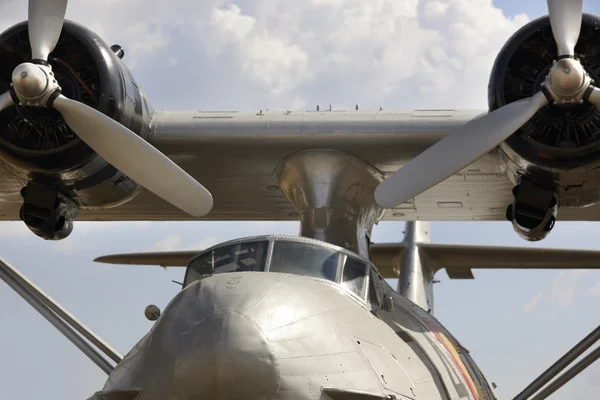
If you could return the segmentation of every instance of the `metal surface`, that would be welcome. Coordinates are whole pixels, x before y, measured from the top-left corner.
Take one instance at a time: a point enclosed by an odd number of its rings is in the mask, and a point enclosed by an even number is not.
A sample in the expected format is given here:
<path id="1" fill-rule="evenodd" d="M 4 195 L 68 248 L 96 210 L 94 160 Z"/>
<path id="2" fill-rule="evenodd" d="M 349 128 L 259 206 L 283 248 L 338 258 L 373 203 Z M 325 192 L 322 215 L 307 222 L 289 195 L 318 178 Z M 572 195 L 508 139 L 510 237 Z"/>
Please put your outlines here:
<path id="1" fill-rule="evenodd" d="M 305 276 L 264 272 L 243 272 L 214 275 L 195 282 L 175 296 L 151 330 L 132 350 L 110 376 L 102 391 L 141 388 L 140 400 L 202 397 L 231 400 L 254 398 L 301 399 L 306 400 L 317 398 L 322 387 L 335 387 L 382 396 L 393 395 L 400 399 L 426 398 L 430 400 L 457 398 L 460 390 L 468 385 L 465 377 L 451 367 L 451 356 L 436 339 L 412 303 L 398 295 L 393 318 L 387 321 L 388 327 L 371 313 L 371 308 L 349 296 L 335 284 Z M 421 351 L 400 338 L 395 332 L 408 329 L 420 346 Z M 431 377 L 430 365 L 440 370 L 440 378 L 451 397 Z M 475 395 L 465 392 L 466 399 L 477 399 Z"/>
<path id="2" fill-rule="evenodd" d="M 50 68 L 45 66 L 32 64 L 33 63 L 24 63 L 17 66 L 13 72 L 12 77 L 13 86 L 17 95 L 23 99 L 22 101 L 25 102 L 36 99 L 44 93 L 49 84 L 49 74 L 52 72 Z M 55 79 L 54 82 L 56 84 Z"/>
<path id="3" fill-rule="evenodd" d="M 600 89 L 596 88 L 593 88 L 589 95 L 588 100 L 589 101 L 595 105 L 596 105 L 596 107 L 600 108 Z"/>
<path id="4" fill-rule="evenodd" d="M 67 0 L 29 0 L 29 5 L 28 9 L 29 17 L 29 34 L 32 53 L 32 59 L 47 60 L 48 55 L 53 51 L 59 39 L 62 28 L 67 6 Z"/>
<path id="5" fill-rule="evenodd" d="M 527 400 L 540 389 L 567 367 L 571 363 L 592 346 L 600 340 L 600 325 L 596 329 L 578 343 L 538 377 L 512 400 Z M 541 397 L 540 399 L 536 396 L 535 400 L 540 400 L 546 397 Z M 550 395 L 553 391 L 546 394 Z"/>
<path id="6" fill-rule="evenodd" d="M 6 92 L 0 95 L 0 111 L 1 111 L 13 105 L 15 103 L 14 102 L 10 93 Z"/>
<path id="7" fill-rule="evenodd" d="M 196 251 L 164 252 L 138 253 L 119 254 L 102 256 L 95 258 L 94 262 L 116 264 L 141 265 L 157 265 L 163 267 L 183 267 L 187 266 L 191 258 L 198 254 L 204 252 L 203 248 Z"/>
<path id="8" fill-rule="evenodd" d="M 192 216 L 200 217 L 209 213 L 213 205 L 213 200 L 209 191 L 167 157 L 139 136 L 126 127 L 96 110 L 80 102 L 58 95 L 53 104 L 54 108 L 60 112 L 68 125 L 79 137 L 103 158 L 139 184 Z"/>
<path id="9" fill-rule="evenodd" d="M 151 193 L 144 191 L 128 203 L 109 209 L 82 209 L 77 220 L 298 220 L 293 207 L 277 187 L 278 183 L 272 173 L 285 156 L 310 148 L 331 148 L 355 155 L 386 174 L 393 172 L 410 159 L 446 135 L 449 129 L 462 124 L 479 112 L 446 110 L 434 111 L 390 111 L 315 112 L 270 112 L 259 115 L 249 113 L 161 112 L 154 115 L 150 142 L 204 185 L 214 195 L 214 209 L 203 218 L 194 218 L 182 212 Z M 511 202 L 511 183 L 502 172 L 496 154 L 490 154 L 422 196 L 387 213 L 383 220 L 411 220 L 417 217 L 427 220 L 503 220 L 506 206 Z M 24 182 L 7 171 L 1 171 L 0 179 L 0 220 L 18 220 L 18 211 L 22 201 L 18 193 Z"/>
<path id="10" fill-rule="evenodd" d="M 600 250 L 590 250 L 546 248 L 464 245 L 420 242 L 419 247 L 419 257 L 425 255 L 429 267 L 435 272 L 445 269 L 450 279 L 474 279 L 471 269 L 600 269 Z M 164 267 L 186 267 L 193 257 L 210 250 L 199 249 L 194 251 L 181 251 L 115 254 L 98 257 L 93 261 L 103 263 L 133 265 L 156 265 Z M 380 243 L 370 244 L 370 261 L 377 266 L 379 272 L 385 280 L 398 278 L 407 257 L 404 257 L 407 246 L 405 242 L 398 243 Z M 239 242 L 256 240 L 274 240 L 271 235 L 235 240 Z M 226 244 L 219 244 L 210 249 L 221 247 Z M 427 223 L 419 222 L 421 226 Z M 274 236 L 280 239 L 284 236 Z"/>
<path id="11" fill-rule="evenodd" d="M 21 105 L 29 106 L 44 107 L 48 106 L 49 101 L 54 93 L 61 90 L 59 85 L 54 76 L 51 66 L 39 65 L 27 62 L 17 66 L 13 72 L 12 77 L 13 87 Z"/>
<path id="12" fill-rule="evenodd" d="M 600 347 L 596 348 L 596 349 L 586 356 L 545 388 L 538 394 L 530 400 L 544 400 L 552 394 L 557 390 L 563 386 L 580 373 L 586 368 L 600 358 Z"/>
<path id="13" fill-rule="evenodd" d="M 26 289 L 37 299 L 61 318 L 72 328 L 88 340 L 106 355 L 116 363 L 122 362 L 123 356 L 100 338 L 90 329 L 78 320 L 70 313 L 53 300 L 50 296 L 45 293 L 20 272 L 15 268 L 5 263 L 4 268 L 16 281 Z"/>
<path id="14" fill-rule="evenodd" d="M 310 150 L 293 154 L 285 158 L 273 173 L 279 183 L 279 187 L 298 213 L 301 226 L 299 235 L 320 240 L 346 248 L 368 259 L 370 237 L 373 225 L 382 217 L 384 210 L 377 206 L 372 195 L 377 185 L 383 179 L 383 175 L 370 165 L 354 156 L 334 150 Z"/>
<path id="15" fill-rule="evenodd" d="M 579 37 L 581 28 L 581 16 L 583 8 L 583 0 L 547 0 L 553 35 L 557 44 L 558 56 L 568 55 L 574 56 L 574 49 Z"/>
<path id="16" fill-rule="evenodd" d="M 547 77 L 546 87 L 550 92 L 556 103 L 583 103 L 583 96 L 591 82 L 591 78 L 578 60 L 568 58 L 562 59 L 556 62 L 551 69 Z"/>
<path id="17" fill-rule="evenodd" d="M 60 332 L 101 369 L 106 373 L 110 374 L 114 368 L 109 362 L 67 324 L 60 318 L 48 307 L 15 278 L 9 271 L 16 270 L 0 258 L 0 278 L 20 296 L 26 301 Z"/>
<path id="18" fill-rule="evenodd" d="M 431 242 L 430 229 L 430 223 L 420 221 L 412 222 L 406 222 L 405 231 L 405 235 L 403 243 L 405 248 L 402 258 L 402 263 L 399 268 L 399 276 L 397 292 L 425 310 L 433 313 L 434 304 L 433 295 L 433 281 L 435 270 L 431 268 L 427 261 L 423 260 L 423 256 L 420 250 L 420 245 Z"/>
<path id="19" fill-rule="evenodd" d="M 470 165 L 477 160 L 494 149 L 532 118 L 539 109 L 548 104 L 546 97 L 543 93 L 539 92 L 529 98 L 519 100 L 470 121 L 463 127 L 455 131 L 420 154 L 379 185 L 375 193 L 376 202 L 383 207 L 390 208 L 395 207 L 411 199 Z"/>
<path id="20" fill-rule="evenodd" d="M 168 156 L 207 188 L 214 196 L 214 209 L 202 219 L 192 217 L 145 190 L 132 200 L 115 208 L 81 210 L 77 220 L 91 221 L 120 220 L 298 220 L 295 210 L 278 188 L 273 172 L 283 158 L 291 154 L 309 148 L 329 148 L 353 154 L 388 175 L 459 126 L 463 125 L 482 111 L 446 110 L 414 110 L 406 111 L 286 112 L 253 113 L 161 112 L 154 114 L 149 142 Z M 512 202 L 512 184 L 503 171 L 498 153 L 493 151 L 453 176 L 410 201 L 385 213 L 383 221 L 424 220 L 429 221 L 452 220 L 505 220 L 506 206 Z M 18 211 L 23 201 L 18 193 L 24 182 L 0 167 L 0 220 L 19 220 Z M 558 219 L 600 221 L 600 205 L 577 209 L 561 209 Z M 561 200 L 562 205 L 572 204 L 574 198 L 584 200 L 589 189 L 571 187 L 568 197 Z"/>

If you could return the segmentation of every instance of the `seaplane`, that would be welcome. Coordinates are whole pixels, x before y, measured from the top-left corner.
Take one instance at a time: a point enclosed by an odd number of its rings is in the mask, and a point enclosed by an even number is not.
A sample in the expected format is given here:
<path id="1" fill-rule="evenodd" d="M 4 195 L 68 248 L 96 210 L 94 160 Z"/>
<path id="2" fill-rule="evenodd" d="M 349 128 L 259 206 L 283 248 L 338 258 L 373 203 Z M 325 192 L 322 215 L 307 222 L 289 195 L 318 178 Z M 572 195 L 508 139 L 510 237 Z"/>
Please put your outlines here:
<path id="1" fill-rule="evenodd" d="M 123 61 L 126 51 L 119 45 L 110 46 L 86 27 L 65 19 L 67 0 L 30 0 L 28 18 L 0 35 L 0 220 L 22 220 L 32 233 L 46 240 L 63 240 L 74 230 L 75 220 L 300 220 L 299 236 L 269 235 L 238 239 L 195 251 L 102 255 L 97 262 L 186 268 L 181 290 L 163 311 L 150 304 L 145 313 L 153 327 L 125 356 L 118 353 L 9 263 L 0 259 L 0 277 L 108 375 L 105 385 L 90 395 L 89 400 L 276 400 L 496 400 L 495 385 L 487 379 L 466 349 L 434 316 L 433 281 L 441 268 L 453 279 L 472 279 L 476 268 L 600 268 L 599 251 L 432 244 L 428 220 L 508 220 L 519 235 L 530 242 L 544 239 L 558 220 L 600 221 L 600 90 L 595 86 L 600 74 L 600 17 L 583 13 L 582 1 L 547 0 L 549 14 L 526 24 L 510 38 L 495 60 L 489 84 L 489 111 L 483 112 L 453 110 L 363 111 L 208 112 L 155 111 Z M 600 357 L 600 347 L 577 360 L 600 339 L 599 326 L 519 393 L 514 400 L 544 400 Z M 372 227 L 381 220 L 408 221 L 403 242 L 372 244 Z M 394 290 L 385 279 L 399 278 Z"/>

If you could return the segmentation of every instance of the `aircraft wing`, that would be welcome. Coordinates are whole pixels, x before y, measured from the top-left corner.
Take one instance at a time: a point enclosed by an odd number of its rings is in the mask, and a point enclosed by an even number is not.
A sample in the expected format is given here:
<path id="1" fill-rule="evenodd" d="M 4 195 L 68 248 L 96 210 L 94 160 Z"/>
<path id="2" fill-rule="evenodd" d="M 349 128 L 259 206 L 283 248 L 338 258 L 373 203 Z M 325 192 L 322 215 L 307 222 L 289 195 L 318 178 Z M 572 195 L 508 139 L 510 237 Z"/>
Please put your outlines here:
<path id="1" fill-rule="evenodd" d="M 190 259 L 201 252 L 202 250 L 196 251 L 186 251 L 164 252 L 135 253 L 108 255 L 98 257 L 93 261 L 103 263 L 133 265 L 157 265 L 163 267 L 183 267 L 187 266 Z"/>
<path id="2" fill-rule="evenodd" d="M 445 269 L 450 279 L 474 279 L 472 269 L 600 269 L 600 251 L 546 248 L 518 247 L 486 246 L 423 243 L 418 245 L 421 256 L 427 258 L 431 266 L 437 270 Z M 371 257 L 383 278 L 397 278 L 403 258 L 402 257 L 406 246 L 402 243 L 396 244 L 374 244 L 371 248 Z"/>
<path id="3" fill-rule="evenodd" d="M 358 156 L 388 175 L 448 134 L 451 129 L 464 124 L 483 111 L 427 110 L 406 111 L 352 111 L 264 112 L 260 113 L 240 112 L 158 112 L 154 114 L 148 141 L 204 185 L 214 196 L 214 209 L 205 217 L 194 219 L 145 189 L 132 200 L 113 209 L 80 210 L 77 220 L 97 221 L 104 220 L 298 220 L 293 208 L 278 188 L 273 173 L 280 161 L 289 154 L 311 148 L 337 149 Z M 511 184 L 501 169 L 495 150 L 452 177 L 406 203 L 402 204 L 386 213 L 383 220 L 503 220 L 507 206 L 512 201 Z M 27 182 L 10 172 L 10 167 L 0 169 L 0 220 L 18 220 L 22 198 L 18 193 Z M 590 211 L 585 211 L 585 218 L 589 218 Z M 575 218 L 584 217 L 580 212 Z M 592 217 L 600 217 L 599 212 Z"/>
<path id="4" fill-rule="evenodd" d="M 146 190 L 124 204 L 108 209 L 81 209 L 76 220 L 297 220 L 298 216 L 279 188 L 273 173 L 282 159 L 292 153 L 312 148 L 336 149 L 358 156 L 389 176 L 403 165 L 452 131 L 483 112 L 474 110 L 413 110 L 409 111 L 324 111 L 280 112 L 158 112 L 153 115 L 148 141 L 204 185 L 213 194 L 214 207 L 206 217 L 196 218 L 183 212 Z M 434 221 L 447 220 L 505 220 L 506 208 L 513 200 L 511 183 L 504 172 L 497 149 L 493 150 L 458 173 L 407 202 L 387 211 L 383 217 L 385 221 L 420 220 Z M 9 167 L 0 168 L 0 220 L 18 220 L 22 198 L 18 192 L 27 182 L 13 173 Z M 560 209 L 558 219 L 600 221 L 600 205 L 583 208 Z"/>

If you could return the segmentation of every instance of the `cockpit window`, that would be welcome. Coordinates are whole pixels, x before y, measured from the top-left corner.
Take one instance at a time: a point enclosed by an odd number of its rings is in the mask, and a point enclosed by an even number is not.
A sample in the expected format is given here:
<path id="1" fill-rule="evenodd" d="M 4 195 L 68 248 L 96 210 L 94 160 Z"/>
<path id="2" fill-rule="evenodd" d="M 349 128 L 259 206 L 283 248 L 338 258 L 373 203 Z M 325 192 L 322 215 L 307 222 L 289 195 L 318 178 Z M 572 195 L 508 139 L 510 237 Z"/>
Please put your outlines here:
<path id="1" fill-rule="evenodd" d="M 367 265 L 361 260 L 348 256 L 346 259 L 343 269 L 342 286 L 346 288 L 357 295 L 362 298 L 364 297 L 366 282 L 366 276 L 368 269 Z"/>
<path id="2" fill-rule="evenodd" d="M 184 287 L 205 275 L 230 272 L 249 271 L 264 271 L 269 243 L 268 241 L 260 241 L 258 242 L 252 242 L 240 243 L 229 246 L 219 248 L 205 253 L 195 258 L 190 262 L 185 280 Z"/>
<path id="3" fill-rule="evenodd" d="M 329 280 L 336 281 L 338 263 L 340 255 L 337 251 L 313 244 L 296 242 L 276 241 L 274 244 L 273 252 L 269 271 L 294 274 L 299 275 L 306 275 Z"/>

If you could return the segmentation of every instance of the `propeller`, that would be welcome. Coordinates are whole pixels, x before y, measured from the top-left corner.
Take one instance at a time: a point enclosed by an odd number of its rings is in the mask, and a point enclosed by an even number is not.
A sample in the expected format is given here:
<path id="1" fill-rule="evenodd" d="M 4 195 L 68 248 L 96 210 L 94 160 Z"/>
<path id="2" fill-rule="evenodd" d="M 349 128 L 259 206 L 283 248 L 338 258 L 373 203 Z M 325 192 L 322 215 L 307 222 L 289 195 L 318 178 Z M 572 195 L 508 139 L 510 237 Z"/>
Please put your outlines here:
<path id="1" fill-rule="evenodd" d="M 10 93 L 11 92 L 7 92 L 1 95 L 0 96 L 0 112 L 5 109 L 15 104 L 14 103 L 14 102 Z"/>
<path id="2" fill-rule="evenodd" d="M 550 21 L 554 38 L 556 42 L 559 56 L 574 56 L 574 49 L 580 34 L 583 9 L 583 0 L 547 0 Z"/>
<path id="3" fill-rule="evenodd" d="M 30 42 L 32 53 L 32 59 L 42 60 L 47 61 L 48 56 L 54 49 L 58 41 L 63 25 L 67 4 L 67 0 L 30 0 L 28 10 L 28 27 Z"/>
<path id="4" fill-rule="evenodd" d="M 549 17 L 559 56 L 542 86 L 542 90 L 531 97 L 510 103 L 479 118 L 473 119 L 420 154 L 378 185 L 375 191 L 375 200 L 382 207 L 391 208 L 405 202 L 458 172 L 496 147 L 518 130 L 551 100 L 558 104 L 580 102 L 587 100 L 600 109 L 600 90 L 591 85 L 591 80 L 579 62 L 574 57 L 574 49 L 580 35 L 582 16 L 582 0 L 548 0 Z"/>
<path id="5" fill-rule="evenodd" d="M 588 98 L 588 101 L 593 104 L 599 109 L 600 109 L 600 89 L 594 87 L 590 94 Z"/>
<path id="6" fill-rule="evenodd" d="M 213 204 L 212 196 L 209 191 L 166 156 L 126 127 L 87 105 L 67 98 L 60 93 L 60 88 L 47 61 L 48 56 L 55 48 L 62 30 L 68 0 L 30 0 L 28 24 L 33 63 L 23 63 L 16 67 L 13 73 L 13 90 L 21 104 L 29 106 L 52 107 L 61 113 L 66 123 L 80 139 L 93 149 L 101 157 L 148 190 L 192 216 L 199 217 L 206 215 L 211 211 Z M 14 104 L 11 92 L 0 95 L 0 111 Z"/>

